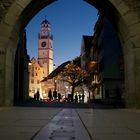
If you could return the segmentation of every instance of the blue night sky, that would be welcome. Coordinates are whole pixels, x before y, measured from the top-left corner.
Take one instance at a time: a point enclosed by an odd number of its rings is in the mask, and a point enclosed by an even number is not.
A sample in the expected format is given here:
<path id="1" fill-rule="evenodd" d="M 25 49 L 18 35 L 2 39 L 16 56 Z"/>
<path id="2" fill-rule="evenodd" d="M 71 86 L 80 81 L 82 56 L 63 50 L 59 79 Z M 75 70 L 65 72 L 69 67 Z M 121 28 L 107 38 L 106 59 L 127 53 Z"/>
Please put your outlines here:
<path id="1" fill-rule="evenodd" d="M 64 62 L 68 60 L 74 59 L 76 57 L 80 55 L 80 51 L 81 45 L 82 35 L 93 35 L 93 28 L 95 24 L 98 17 L 97 14 L 97 10 L 92 6 L 82 0 L 57 0 L 59 1 L 55 2 L 41 10 L 38 14 L 35 15 L 26 27 L 27 37 L 27 47 L 28 53 L 31 59 L 33 57 L 37 58 L 38 54 L 38 34 L 40 31 L 40 23 L 45 19 L 45 15 L 46 15 L 46 19 L 51 23 L 52 27 L 53 42 L 54 56 L 54 62 L 57 66 Z"/>

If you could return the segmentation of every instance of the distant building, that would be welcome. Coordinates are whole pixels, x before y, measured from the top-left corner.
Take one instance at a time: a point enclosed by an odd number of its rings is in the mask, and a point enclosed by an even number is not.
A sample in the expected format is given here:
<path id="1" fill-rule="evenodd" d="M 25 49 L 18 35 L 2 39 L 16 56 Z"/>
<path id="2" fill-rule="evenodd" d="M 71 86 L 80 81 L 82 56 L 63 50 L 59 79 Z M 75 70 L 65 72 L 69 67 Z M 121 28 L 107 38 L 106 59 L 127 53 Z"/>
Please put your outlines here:
<path id="1" fill-rule="evenodd" d="M 48 20 L 45 19 L 45 20 L 41 22 L 40 28 L 40 32 L 38 36 L 38 58 L 37 60 L 34 58 L 31 59 L 30 72 L 30 89 L 29 96 L 31 97 L 35 96 L 34 95 L 37 91 L 38 90 L 40 91 L 40 95 L 42 98 L 46 98 L 46 96 L 47 92 L 46 87 L 50 88 L 49 87 L 50 84 L 43 86 L 45 85 L 41 85 L 41 80 L 43 80 L 43 78 L 48 76 L 53 70 L 53 37 L 51 33 L 51 25 Z"/>
<path id="2" fill-rule="evenodd" d="M 30 98 L 33 98 L 35 93 L 38 91 L 39 91 L 41 97 L 43 98 L 42 93 L 41 82 L 39 82 L 43 79 L 44 71 L 43 67 L 39 66 L 41 65 L 37 63 L 39 62 L 34 58 L 33 58 L 29 61 L 31 61 L 29 64 L 29 94 Z"/>
<path id="3" fill-rule="evenodd" d="M 54 91 L 56 90 L 58 94 L 59 92 L 61 95 L 62 96 L 66 96 L 66 92 L 70 89 L 67 88 L 69 88 L 67 82 L 66 82 L 59 80 L 59 73 L 63 70 L 65 66 L 69 64 L 71 61 L 67 61 L 63 63 L 59 66 L 46 77 L 41 81 L 42 85 L 42 89 L 44 90 L 44 93 L 43 93 L 46 98 L 48 98 L 48 94 L 49 90 Z"/>

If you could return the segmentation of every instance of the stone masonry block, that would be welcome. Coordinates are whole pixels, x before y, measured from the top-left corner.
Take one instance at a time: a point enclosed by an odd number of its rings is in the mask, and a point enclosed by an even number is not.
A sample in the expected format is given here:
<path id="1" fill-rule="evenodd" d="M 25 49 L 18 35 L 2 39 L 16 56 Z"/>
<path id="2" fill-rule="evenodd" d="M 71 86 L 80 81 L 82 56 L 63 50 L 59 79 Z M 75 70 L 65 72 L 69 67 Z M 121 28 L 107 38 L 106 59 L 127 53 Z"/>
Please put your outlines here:
<path id="1" fill-rule="evenodd" d="M 22 7 L 17 4 L 14 4 L 11 8 L 9 12 L 9 14 L 7 14 L 5 18 L 5 22 L 8 24 L 13 25 L 16 23 L 14 22 L 18 20 L 21 13 L 23 9 Z M 10 13 L 10 11 L 11 11 L 11 12 Z"/>
<path id="2" fill-rule="evenodd" d="M 17 0 L 16 3 L 20 5 L 20 6 L 24 8 L 33 0 L 25 0 L 27 1 L 23 0 L 25 1 L 21 0 Z"/>
<path id="3" fill-rule="evenodd" d="M 125 20 L 127 25 L 129 26 L 133 25 L 132 26 L 136 23 L 140 21 L 139 17 L 140 16 L 136 15 L 135 11 L 129 11 L 123 15 L 123 17 Z"/>
<path id="4" fill-rule="evenodd" d="M 120 4 L 124 1 L 120 0 L 108 0 L 115 6 L 121 5 Z"/>
<path id="5" fill-rule="evenodd" d="M 9 36 L 9 32 L 11 32 L 12 28 L 13 27 L 6 23 L 1 23 L 0 26 L 0 32 L 3 33 L 3 37 L 8 37 Z"/>

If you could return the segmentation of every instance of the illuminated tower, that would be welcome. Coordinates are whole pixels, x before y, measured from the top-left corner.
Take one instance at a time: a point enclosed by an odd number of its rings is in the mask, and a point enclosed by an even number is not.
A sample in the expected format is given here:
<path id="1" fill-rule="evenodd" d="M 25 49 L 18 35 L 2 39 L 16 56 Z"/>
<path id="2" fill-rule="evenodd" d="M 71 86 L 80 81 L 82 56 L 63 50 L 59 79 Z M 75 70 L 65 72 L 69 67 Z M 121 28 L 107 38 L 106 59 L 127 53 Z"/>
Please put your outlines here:
<path id="1" fill-rule="evenodd" d="M 49 22 L 45 19 L 41 24 L 41 28 L 38 38 L 38 62 L 44 69 L 44 77 L 47 77 L 53 70 L 53 38 L 51 32 L 51 26 Z"/>

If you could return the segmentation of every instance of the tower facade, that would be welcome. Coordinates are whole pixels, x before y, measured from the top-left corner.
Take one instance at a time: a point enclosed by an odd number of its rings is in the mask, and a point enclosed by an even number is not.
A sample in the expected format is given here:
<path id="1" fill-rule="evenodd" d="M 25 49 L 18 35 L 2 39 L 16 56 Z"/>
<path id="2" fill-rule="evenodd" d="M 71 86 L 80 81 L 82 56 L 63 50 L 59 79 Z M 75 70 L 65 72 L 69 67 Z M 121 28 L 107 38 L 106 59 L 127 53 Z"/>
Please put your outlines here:
<path id="1" fill-rule="evenodd" d="M 40 65 L 40 66 L 44 68 L 44 77 L 47 77 L 53 70 L 53 38 L 51 32 L 51 25 L 46 19 L 41 23 L 40 28 L 40 32 L 38 36 L 38 62 Z"/>

